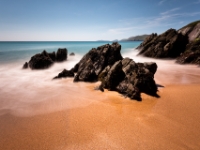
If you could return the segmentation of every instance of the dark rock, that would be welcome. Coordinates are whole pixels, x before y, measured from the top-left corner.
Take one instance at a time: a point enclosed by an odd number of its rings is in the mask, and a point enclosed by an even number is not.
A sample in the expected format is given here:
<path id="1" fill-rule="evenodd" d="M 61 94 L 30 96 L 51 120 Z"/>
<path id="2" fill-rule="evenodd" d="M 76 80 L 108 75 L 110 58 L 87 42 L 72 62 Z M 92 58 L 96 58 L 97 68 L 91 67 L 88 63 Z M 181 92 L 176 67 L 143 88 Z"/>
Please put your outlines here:
<path id="1" fill-rule="evenodd" d="M 143 55 L 148 57 L 159 58 L 175 58 L 179 56 L 185 49 L 187 42 L 188 44 L 188 39 L 187 35 L 183 35 L 182 33 L 178 33 L 175 29 L 170 29 L 168 30 L 162 34 L 161 35 L 153 34 L 146 38 L 144 42 L 140 44 L 140 45 L 136 48 L 140 50 L 139 55 Z"/>
<path id="2" fill-rule="evenodd" d="M 74 79 L 74 81 L 92 81 L 90 82 L 97 81 L 98 76 L 103 69 L 108 66 L 112 66 L 115 62 L 122 59 L 121 52 L 120 54 L 121 47 L 122 46 L 117 43 L 113 43 L 112 45 L 107 44 L 99 47 L 97 49 L 95 48 L 91 49 L 79 62 L 80 63 L 76 64 L 72 70 L 75 72 L 77 72 L 76 76 Z"/>
<path id="3" fill-rule="evenodd" d="M 31 69 L 45 69 L 50 67 L 54 62 L 59 61 L 57 62 L 63 61 L 67 59 L 67 49 L 65 48 L 63 49 L 59 49 L 58 48 L 57 53 L 53 52 L 52 53 L 48 53 L 44 50 L 42 53 L 36 54 L 33 56 L 31 58 L 28 64 L 28 65 Z M 23 66 L 23 68 L 25 67 L 27 66 Z M 27 65 L 27 64 L 23 64 L 26 65 Z"/>
<path id="4" fill-rule="evenodd" d="M 186 51 L 183 53 L 178 57 L 176 62 L 182 64 L 195 64 L 200 65 L 200 39 L 197 38 L 195 41 L 189 43 L 186 47 Z"/>
<path id="5" fill-rule="evenodd" d="M 106 71 L 101 72 L 103 73 L 99 75 L 99 79 L 102 81 L 103 87 L 109 90 L 116 90 L 116 86 L 124 79 L 125 75 L 125 74 L 122 69 L 122 64 L 121 60 L 120 60 L 116 62 L 113 66 L 109 68 L 109 71 L 107 67 L 105 70 Z"/>
<path id="6" fill-rule="evenodd" d="M 122 46 L 117 43 L 113 43 L 112 45 L 107 44 L 99 47 L 96 49 L 94 48 L 87 53 L 71 70 L 73 72 L 77 74 L 74 78 L 74 82 L 81 81 L 93 82 L 98 80 L 102 83 L 94 89 L 104 91 L 104 88 L 110 90 L 117 91 L 127 97 L 132 99 L 141 100 L 141 92 L 154 96 L 157 96 L 157 86 L 154 80 L 154 75 L 157 70 L 157 66 L 155 62 L 143 63 L 135 63 L 132 59 L 128 58 L 123 59 L 120 52 Z"/>
<path id="7" fill-rule="evenodd" d="M 67 49 L 66 48 L 62 48 L 62 50 L 60 47 L 57 51 L 56 56 L 56 61 L 60 62 L 66 60 L 67 58 Z"/>
<path id="8" fill-rule="evenodd" d="M 48 53 L 49 56 L 52 60 L 53 61 L 55 62 L 56 60 L 56 53 L 54 52 L 50 53 Z"/>
<path id="9" fill-rule="evenodd" d="M 24 65 L 23 64 L 23 69 L 27 69 L 28 67 L 28 63 L 26 61 Z"/>
<path id="10" fill-rule="evenodd" d="M 64 69 L 61 73 L 57 74 L 59 75 L 55 77 L 52 79 L 63 78 L 70 77 L 74 77 L 74 72 L 72 70 L 68 70 Z"/>
<path id="11" fill-rule="evenodd" d="M 157 69 L 157 67 L 156 63 L 150 62 L 152 63 L 135 63 L 132 59 L 126 58 L 125 59 L 117 61 L 112 67 L 107 67 L 103 70 L 99 76 L 99 80 L 102 81 L 102 87 L 111 90 L 115 90 L 129 97 L 133 99 L 141 100 L 141 94 L 139 93 L 143 92 L 150 95 L 156 96 L 157 90 L 157 86 L 154 80 L 154 75 Z"/>
<path id="12" fill-rule="evenodd" d="M 75 53 L 73 52 L 68 55 L 72 56 L 75 56 Z"/>
<path id="13" fill-rule="evenodd" d="M 75 77 L 74 80 L 74 82 L 81 81 L 92 82 L 97 81 L 97 76 L 95 72 L 95 69 L 93 65 L 93 61 L 89 58 L 89 59 L 81 65 L 83 66 L 82 70 L 78 70 L 78 72 Z"/>
<path id="14" fill-rule="evenodd" d="M 28 64 L 30 65 L 28 66 L 32 69 L 45 69 L 50 67 L 53 63 L 52 59 L 49 57 L 48 53 L 44 50 L 41 54 L 37 54 L 31 57 L 31 59 Z"/>

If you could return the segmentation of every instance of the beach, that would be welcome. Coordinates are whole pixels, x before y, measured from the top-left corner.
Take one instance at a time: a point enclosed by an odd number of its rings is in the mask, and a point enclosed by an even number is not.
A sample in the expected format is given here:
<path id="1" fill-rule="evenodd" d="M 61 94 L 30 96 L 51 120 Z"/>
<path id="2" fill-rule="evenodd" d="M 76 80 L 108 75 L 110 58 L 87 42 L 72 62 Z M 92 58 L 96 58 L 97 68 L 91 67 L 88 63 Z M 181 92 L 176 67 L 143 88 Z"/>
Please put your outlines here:
<path id="1" fill-rule="evenodd" d="M 119 95 L 118 93 L 106 91 L 103 93 L 91 89 L 93 85 L 89 85 L 91 99 L 85 99 L 86 105 L 75 108 L 67 109 L 63 109 L 66 100 L 67 94 L 61 94 L 59 97 L 48 100 L 32 106 L 35 110 L 41 112 L 38 115 L 26 116 L 15 115 L 10 113 L 6 113 L 0 116 L 1 123 L 0 125 L 1 135 L 0 149 L 36 149 L 40 150 L 49 149 L 150 149 L 199 149 L 200 145 L 199 142 L 200 132 L 198 129 L 199 125 L 200 127 L 199 92 L 200 85 L 168 85 L 163 89 L 159 89 L 160 98 L 156 98 L 143 94 L 142 93 L 143 102 L 132 101 Z M 52 112 L 46 113 L 46 110 L 51 109 L 52 105 L 61 109 Z"/>
<path id="2" fill-rule="evenodd" d="M 159 98 L 150 96 L 142 93 L 142 101 L 131 100 L 114 91 L 107 91 L 103 92 L 94 90 L 94 88 L 101 83 L 82 83 L 84 82 L 73 83 L 73 78 L 68 78 L 57 80 L 52 80 L 63 68 L 70 69 L 78 60 L 70 56 L 66 62 L 54 64 L 50 69 L 35 71 L 21 69 L 22 65 L 16 63 L 5 66 L 1 66 L 0 91 L 0 149 L 5 150 L 24 150 L 28 149 L 33 150 L 73 150 L 106 149 L 113 150 L 117 149 L 121 150 L 134 149 L 142 150 L 169 149 L 191 149 L 198 150 L 200 146 L 200 132 L 198 129 L 200 125 L 200 103 L 199 99 L 200 93 L 200 69 L 194 65 L 181 65 L 175 64 L 174 60 L 159 60 L 136 56 L 134 51 L 123 55 L 123 57 L 131 57 L 137 62 L 149 62 L 153 61 L 157 63 L 158 69 L 155 75 L 155 82 L 159 85 L 158 92 Z M 13 69 L 8 70 L 9 67 Z"/>

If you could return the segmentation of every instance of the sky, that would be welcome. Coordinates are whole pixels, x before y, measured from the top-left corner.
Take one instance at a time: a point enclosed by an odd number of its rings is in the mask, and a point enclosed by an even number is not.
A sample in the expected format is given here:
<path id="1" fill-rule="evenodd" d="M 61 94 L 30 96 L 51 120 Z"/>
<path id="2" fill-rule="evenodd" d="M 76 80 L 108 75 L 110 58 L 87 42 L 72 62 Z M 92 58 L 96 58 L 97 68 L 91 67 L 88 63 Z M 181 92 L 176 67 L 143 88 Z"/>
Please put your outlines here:
<path id="1" fill-rule="evenodd" d="M 200 19 L 200 0 L 0 0 L 0 41 L 84 41 L 107 40 L 111 40 L 127 38 L 132 36 L 155 33 L 161 34 L 170 28 L 178 29 L 189 23 Z"/>

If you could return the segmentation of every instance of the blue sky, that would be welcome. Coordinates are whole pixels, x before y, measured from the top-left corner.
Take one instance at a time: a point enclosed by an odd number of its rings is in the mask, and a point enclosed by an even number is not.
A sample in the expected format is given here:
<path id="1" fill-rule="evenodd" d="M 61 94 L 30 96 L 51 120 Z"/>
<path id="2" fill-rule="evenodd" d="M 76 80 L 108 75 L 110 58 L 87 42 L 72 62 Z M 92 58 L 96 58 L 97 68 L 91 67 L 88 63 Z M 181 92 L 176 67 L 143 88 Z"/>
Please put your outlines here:
<path id="1" fill-rule="evenodd" d="M 159 34 L 170 28 L 178 29 L 191 22 L 196 20 L 200 20 L 200 0 L 0 0 L 0 41 L 66 41 L 107 40 L 122 39 L 137 35 L 155 33 L 155 32 Z"/>

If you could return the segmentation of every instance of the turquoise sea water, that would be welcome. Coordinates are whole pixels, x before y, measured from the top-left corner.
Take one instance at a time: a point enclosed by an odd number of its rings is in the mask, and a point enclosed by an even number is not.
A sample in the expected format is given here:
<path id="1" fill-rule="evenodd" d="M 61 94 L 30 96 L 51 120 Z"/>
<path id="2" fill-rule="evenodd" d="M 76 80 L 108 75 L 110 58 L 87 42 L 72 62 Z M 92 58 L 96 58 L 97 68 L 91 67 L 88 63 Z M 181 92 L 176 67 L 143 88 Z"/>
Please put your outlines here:
<path id="1" fill-rule="evenodd" d="M 57 51 L 58 48 L 66 48 L 68 49 L 68 53 L 74 52 L 74 53 L 79 55 L 83 55 L 93 48 L 97 48 L 99 46 L 106 44 L 112 44 L 112 42 L 108 42 L 92 41 L 65 41 L 67 42 L 64 41 L 60 42 L 0 42 L 0 63 L 2 64 L 11 62 L 15 62 L 19 61 L 23 59 L 26 61 L 28 61 L 32 55 L 42 52 L 44 50 L 48 51 L 49 52 Z M 132 50 L 138 46 L 141 42 L 137 41 L 135 42 L 118 42 L 121 44 L 122 48 L 121 53 L 125 53 Z"/>

